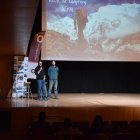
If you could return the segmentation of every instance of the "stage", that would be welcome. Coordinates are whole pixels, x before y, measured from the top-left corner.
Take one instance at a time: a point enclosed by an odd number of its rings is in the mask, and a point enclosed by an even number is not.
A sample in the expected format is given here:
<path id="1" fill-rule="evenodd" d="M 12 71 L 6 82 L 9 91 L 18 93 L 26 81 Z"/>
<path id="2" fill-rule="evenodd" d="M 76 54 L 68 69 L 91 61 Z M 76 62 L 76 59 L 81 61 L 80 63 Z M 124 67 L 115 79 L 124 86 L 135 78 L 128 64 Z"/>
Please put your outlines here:
<path id="1" fill-rule="evenodd" d="M 38 113 L 40 111 L 45 111 L 47 115 L 47 119 L 50 121 L 61 121 L 66 117 L 70 117 L 74 119 L 74 120 L 83 121 L 92 120 L 95 115 L 98 114 L 103 115 L 104 119 L 109 121 L 114 120 L 129 120 L 127 121 L 135 120 L 139 120 L 140 118 L 140 94 L 128 93 L 130 94 L 122 93 L 91 93 L 90 94 L 84 93 L 70 93 L 72 94 L 62 93 L 64 94 L 59 94 L 59 99 L 51 99 L 47 101 L 40 101 L 36 99 L 37 94 L 32 94 L 35 96 L 32 98 L 13 98 L 1 99 L 0 102 L 0 110 L 9 110 L 12 112 L 24 112 L 24 111 L 28 114 L 32 116 L 33 119 L 37 119 Z"/>
<path id="2" fill-rule="evenodd" d="M 0 102 L 0 108 L 22 108 L 43 107 L 45 108 L 50 107 L 54 107 L 58 108 L 63 107 L 63 108 L 67 107 L 72 108 L 76 108 L 80 107 L 85 108 L 107 107 L 140 107 L 140 94 L 130 93 L 129 94 L 123 93 L 108 93 L 110 94 L 104 93 L 89 93 L 91 94 L 83 93 L 72 93 L 66 94 L 62 93 L 64 94 L 59 94 L 59 99 L 53 99 L 51 98 L 47 101 L 40 101 L 36 99 L 36 95 L 35 93 L 33 98 L 13 98 L 1 99 Z"/>

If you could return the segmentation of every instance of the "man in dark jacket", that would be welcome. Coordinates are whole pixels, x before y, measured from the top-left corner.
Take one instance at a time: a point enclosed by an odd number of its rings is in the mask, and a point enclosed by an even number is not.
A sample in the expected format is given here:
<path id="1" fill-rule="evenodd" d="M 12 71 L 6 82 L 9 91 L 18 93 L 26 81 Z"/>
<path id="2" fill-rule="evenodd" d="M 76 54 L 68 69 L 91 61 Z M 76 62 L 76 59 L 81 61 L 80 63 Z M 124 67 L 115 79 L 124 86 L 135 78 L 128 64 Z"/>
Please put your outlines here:
<path id="1" fill-rule="evenodd" d="M 35 69 L 36 78 L 37 80 L 37 86 L 38 100 L 47 100 L 46 95 L 46 84 L 45 86 L 46 73 L 44 67 L 42 65 L 42 61 L 40 61 L 39 60 L 38 65 Z M 42 95 L 41 97 L 41 93 L 42 91 Z"/>

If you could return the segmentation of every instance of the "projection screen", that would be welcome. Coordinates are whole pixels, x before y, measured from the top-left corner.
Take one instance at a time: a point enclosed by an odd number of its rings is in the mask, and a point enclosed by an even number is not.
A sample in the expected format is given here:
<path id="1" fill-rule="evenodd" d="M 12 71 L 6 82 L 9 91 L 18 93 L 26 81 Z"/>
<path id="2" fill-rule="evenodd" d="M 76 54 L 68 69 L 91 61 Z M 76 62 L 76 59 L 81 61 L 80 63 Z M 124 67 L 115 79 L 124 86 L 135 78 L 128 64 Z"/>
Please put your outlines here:
<path id="1" fill-rule="evenodd" d="M 140 61 L 140 0 L 42 0 L 42 30 L 46 32 L 44 43 L 42 47 L 41 54 L 41 60 L 53 60 L 76 61 Z"/>

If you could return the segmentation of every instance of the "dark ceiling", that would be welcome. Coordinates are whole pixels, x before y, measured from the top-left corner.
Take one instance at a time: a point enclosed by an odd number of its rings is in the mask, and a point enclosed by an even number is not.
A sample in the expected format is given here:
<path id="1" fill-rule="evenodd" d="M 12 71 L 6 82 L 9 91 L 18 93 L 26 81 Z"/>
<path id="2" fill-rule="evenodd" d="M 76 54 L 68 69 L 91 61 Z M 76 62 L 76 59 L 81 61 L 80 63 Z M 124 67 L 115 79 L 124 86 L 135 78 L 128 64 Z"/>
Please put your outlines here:
<path id="1" fill-rule="evenodd" d="M 3 0 L 0 4 L 0 46 L 0 55 L 26 55 L 28 48 L 29 41 L 30 39 L 33 26 L 37 9 L 39 2 L 39 0 Z"/>

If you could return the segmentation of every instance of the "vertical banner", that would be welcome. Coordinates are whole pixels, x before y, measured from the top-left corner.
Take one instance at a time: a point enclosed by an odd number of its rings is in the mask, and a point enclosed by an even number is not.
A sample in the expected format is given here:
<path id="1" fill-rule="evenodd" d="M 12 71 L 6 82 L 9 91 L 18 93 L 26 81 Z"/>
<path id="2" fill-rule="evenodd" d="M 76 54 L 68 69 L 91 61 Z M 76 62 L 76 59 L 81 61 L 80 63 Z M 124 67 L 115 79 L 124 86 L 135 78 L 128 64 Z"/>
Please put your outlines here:
<path id="1" fill-rule="evenodd" d="M 34 36 L 34 37 L 32 42 L 31 45 L 29 53 L 28 69 L 28 78 L 33 79 L 37 78 L 36 77 L 34 73 L 34 70 L 38 63 L 40 56 L 42 44 L 44 40 L 45 32 L 46 31 L 42 31 L 38 33 Z"/>
<path id="2" fill-rule="evenodd" d="M 32 43 L 31 44 L 31 45 L 29 53 L 29 61 L 34 62 L 38 62 L 40 54 L 42 44 L 44 40 L 45 31 L 43 31 L 38 33 L 34 36 Z"/>

